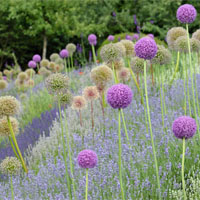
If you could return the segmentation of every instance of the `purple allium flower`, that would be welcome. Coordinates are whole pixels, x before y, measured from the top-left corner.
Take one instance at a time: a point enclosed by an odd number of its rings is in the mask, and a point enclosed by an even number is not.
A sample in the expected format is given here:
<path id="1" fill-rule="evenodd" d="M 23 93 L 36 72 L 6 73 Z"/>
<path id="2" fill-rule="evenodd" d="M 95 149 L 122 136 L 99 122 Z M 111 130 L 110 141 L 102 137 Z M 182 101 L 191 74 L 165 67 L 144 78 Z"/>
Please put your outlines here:
<path id="1" fill-rule="evenodd" d="M 94 168 L 97 164 L 98 159 L 97 156 L 95 152 L 91 150 L 86 150 L 88 149 L 81 151 L 78 155 L 78 163 L 81 168 Z"/>
<path id="2" fill-rule="evenodd" d="M 113 11 L 112 13 L 113 17 L 116 17 L 116 13 Z"/>
<path id="3" fill-rule="evenodd" d="M 195 7 L 189 4 L 185 4 L 181 6 L 180 6 L 177 11 L 176 16 L 179 22 L 180 21 L 181 23 L 188 24 L 186 23 L 191 23 L 196 19 L 197 13 L 195 8 L 193 8 Z"/>
<path id="4" fill-rule="evenodd" d="M 97 43 L 97 38 L 95 34 L 90 34 L 88 37 L 88 42 L 89 40 L 90 45 L 96 45 Z"/>
<path id="5" fill-rule="evenodd" d="M 69 53 L 67 49 L 62 49 L 59 54 L 60 54 L 60 57 L 63 58 L 67 58 L 69 55 Z"/>
<path id="6" fill-rule="evenodd" d="M 153 59 L 155 56 L 157 52 L 157 47 L 156 42 L 152 39 L 148 37 L 145 37 L 141 39 L 136 42 L 135 46 L 135 50 L 136 56 L 137 56 L 144 59 L 149 60 Z"/>
<path id="7" fill-rule="evenodd" d="M 120 84 L 116 84 L 109 88 L 107 92 L 107 101 L 110 105 L 112 108 L 116 109 L 125 108 L 131 103 L 133 95 L 132 91 L 130 87 L 124 84 L 118 83 Z"/>
<path id="8" fill-rule="evenodd" d="M 114 36 L 113 35 L 109 35 L 108 38 L 109 41 L 113 41 L 114 40 Z"/>
<path id="9" fill-rule="evenodd" d="M 130 35 L 126 35 L 125 39 L 128 40 L 132 40 L 132 37 Z"/>
<path id="10" fill-rule="evenodd" d="M 33 61 L 29 61 L 28 63 L 28 67 L 32 68 L 36 68 L 37 65 L 35 61 L 31 60 Z"/>
<path id="11" fill-rule="evenodd" d="M 137 24 L 137 20 L 136 15 L 133 15 L 134 23 L 136 26 Z"/>
<path id="12" fill-rule="evenodd" d="M 178 118 L 173 122 L 172 129 L 172 130 L 174 134 L 177 138 L 181 139 L 185 138 L 186 139 L 193 137 L 193 136 L 195 133 L 197 129 L 196 121 L 192 118 L 188 116 L 182 116 Z"/>
<path id="13" fill-rule="evenodd" d="M 139 34 L 134 34 L 132 37 L 133 40 L 136 41 L 139 39 Z"/>
<path id="14" fill-rule="evenodd" d="M 152 34 L 150 34 L 146 35 L 152 39 L 154 39 L 154 35 Z"/>
<path id="15" fill-rule="evenodd" d="M 35 54 L 32 58 L 32 60 L 36 62 L 37 63 L 39 63 L 41 60 L 41 56 L 39 54 Z"/>

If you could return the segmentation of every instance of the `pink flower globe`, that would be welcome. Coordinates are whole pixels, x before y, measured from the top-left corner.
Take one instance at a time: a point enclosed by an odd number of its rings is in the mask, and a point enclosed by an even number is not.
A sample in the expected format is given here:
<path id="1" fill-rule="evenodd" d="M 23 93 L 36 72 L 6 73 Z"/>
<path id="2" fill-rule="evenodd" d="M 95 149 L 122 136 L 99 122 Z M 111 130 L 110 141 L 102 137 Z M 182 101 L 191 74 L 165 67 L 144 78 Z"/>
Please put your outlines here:
<path id="1" fill-rule="evenodd" d="M 28 63 L 28 67 L 32 68 L 36 68 L 37 65 L 35 61 L 31 60 L 33 61 L 29 61 Z"/>

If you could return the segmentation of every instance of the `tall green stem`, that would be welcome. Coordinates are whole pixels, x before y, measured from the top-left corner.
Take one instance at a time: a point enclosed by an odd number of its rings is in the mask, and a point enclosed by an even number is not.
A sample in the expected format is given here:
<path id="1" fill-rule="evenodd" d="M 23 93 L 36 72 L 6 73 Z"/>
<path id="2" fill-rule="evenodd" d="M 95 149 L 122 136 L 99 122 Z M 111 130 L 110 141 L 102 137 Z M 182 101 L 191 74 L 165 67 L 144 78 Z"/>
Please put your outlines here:
<path id="1" fill-rule="evenodd" d="M 124 116 L 123 110 L 121 109 L 122 120 L 123 122 L 125 133 L 127 140 L 128 144 L 130 145 L 129 136 L 128 136 L 126 124 Z"/>
<path id="2" fill-rule="evenodd" d="M 71 69 L 70 64 L 70 58 L 68 56 L 67 60 L 69 71 L 70 73 L 70 67 Z"/>
<path id="3" fill-rule="evenodd" d="M 65 70 L 66 74 L 68 74 L 67 67 L 67 63 L 66 58 L 64 58 L 64 62 Z"/>
<path id="4" fill-rule="evenodd" d="M 9 128 L 11 135 L 12 138 L 18 154 L 20 158 L 21 162 L 25 172 L 28 173 L 28 170 L 25 163 L 20 150 L 18 146 L 16 138 L 14 133 L 13 130 L 11 122 L 9 116 L 7 116 L 7 119 Z"/>
<path id="5" fill-rule="evenodd" d="M 97 63 L 96 58 L 95 49 L 94 45 L 90 45 L 92 46 L 92 50 L 93 58 L 95 65 Z"/>
<path id="6" fill-rule="evenodd" d="M 190 72 L 191 78 L 192 87 L 193 103 L 193 108 L 195 116 L 195 118 L 197 125 L 197 131 L 200 139 L 199 124 L 197 117 L 196 105 L 195 98 L 194 90 L 193 75 L 192 64 L 191 53 L 190 42 L 189 35 L 188 24 L 186 24 L 187 36 L 188 45 L 189 55 Z"/>
<path id="7" fill-rule="evenodd" d="M 18 159 L 19 161 L 20 159 L 13 144 L 12 140 L 10 136 L 8 136 L 11 146 L 15 155 Z"/>
<path id="8" fill-rule="evenodd" d="M 138 90 L 141 96 L 141 104 L 143 104 L 144 100 L 143 99 L 143 95 L 142 94 L 138 83 L 132 70 L 130 65 L 130 61 L 128 58 L 128 67 L 129 67 L 132 78 L 135 83 Z"/>
<path id="9" fill-rule="evenodd" d="M 76 190 L 74 176 L 74 168 L 72 163 L 72 159 L 70 147 L 70 140 L 69 136 L 68 123 L 66 118 L 67 114 L 65 109 L 64 112 L 64 118 L 65 122 L 66 134 L 67 140 L 68 154 L 70 162 L 70 170 L 72 178 L 72 182 L 74 195 L 74 199 L 76 200 Z"/>
<path id="10" fill-rule="evenodd" d="M 186 74 L 184 73 L 186 73 L 185 69 L 185 65 L 183 63 L 183 70 L 184 78 L 183 76 L 184 81 L 183 79 L 184 83 L 184 112 L 186 117 L 187 113 L 187 99 L 186 88 L 186 84 L 185 86 L 186 82 L 185 80 Z"/>
<path id="11" fill-rule="evenodd" d="M 88 200 L 88 168 L 86 168 L 86 182 L 85 195 L 85 200 Z"/>
<path id="12" fill-rule="evenodd" d="M 177 61 L 174 73 L 172 77 L 172 79 L 170 83 L 170 86 L 172 86 L 172 84 L 176 76 L 177 71 L 178 73 L 179 68 L 179 64 L 180 54 L 178 50 L 177 55 Z"/>
<path id="13" fill-rule="evenodd" d="M 122 155 L 121 138 L 121 125 L 120 110 L 122 109 L 119 109 L 118 112 L 118 131 L 119 147 L 119 159 L 118 157 L 119 161 L 118 159 L 119 171 L 120 186 L 121 190 L 121 196 L 122 200 L 125 200 L 123 186 L 122 171 L 122 163 L 121 159 Z"/>
<path id="14" fill-rule="evenodd" d="M 71 67 L 73 71 L 73 65 L 74 67 L 73 62 L 73 56 L 74 55 L 70 56 L 71 62 Z"/>
<path id="15" fill-rule="evenodd" d="M 70 185 L 70 181 L 68 171 L 67 157 L 66 150 L 66 146 L 65 142 L 64 133 L 63 123 L 61 110 L 60 99 L 58 99 L 58 105 L 60 118 L 61 130 L 61 134 L 63 146 L 63 156 L 65 164 L 65 170 L 67 182 L 68 192 L 69 190 L 69 196 L 70 200 L 72 200 L 72 194 Z"/>
<path id="16" fill-rule="evenodd" d="M 184 172 L 184 166 L 185 152 L 185 138 L 183 138 L 183 147 L 182 162 L 182 185 L 184 197 L 184 200 L 186 200 L 186 194 L 185 187 Z"/>
<path id="17" fill-rule="evenodd" d="M 11 190 L 12 200 L 14 200 L 14 192 L 13 185 L 12 176 L 11 174 L 10 180 L 10 184 Z"/>
<path id="18" fill-rule="evenodd" d="M 165 116 L 167 114 L 167 110 L 165 100 L 165 93 L 164 82 L 163 75 L 163 71 L 161 68 L 161 80 L 162 90 L 163 98 L 164 112 Z"/>
<path id="19" fill-rule="evenodd" d="M 161 200 L 161 194 L 160 185 L 160 181 L 158 169 L 158 165 L 157 160 L 156 153 L 155 149 L 153 136 L 151 124 L 151 119 L 149 106 L 148 97 L 147 87 L 146 72 L 146 61 L 144 61 L 144 77 L 145 93 L 146 98 L 147 114 L 148 118 L 149 126 L 150 131 L 151 139 L 152 146 L 154 159 L 156 171 L 157 183 L 157 184 L 159 191 L 159 199 Z"/>

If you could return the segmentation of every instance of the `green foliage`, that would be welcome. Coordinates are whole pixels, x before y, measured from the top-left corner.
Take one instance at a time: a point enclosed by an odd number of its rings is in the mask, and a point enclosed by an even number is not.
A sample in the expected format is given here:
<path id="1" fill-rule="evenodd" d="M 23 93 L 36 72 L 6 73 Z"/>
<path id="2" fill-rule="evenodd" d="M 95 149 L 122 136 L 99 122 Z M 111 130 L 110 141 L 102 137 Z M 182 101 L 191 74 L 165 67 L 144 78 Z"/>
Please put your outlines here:
<path id="1" fill-rule="evenodd" d="M 15 52 L 20 65 L 24 70 L 27 66 L 27 63 L 35 53 L 42 54 L 44 36 L 47 37 L 48 48 L 47 57 L 52 53 L 56 52 L 65 47 L 67 43 L 71 42 L 75 43 L 83 43 L 79 40 L 82 34 L 84 43 L 86 55 L 84 58 L 88 56 L 88 51 L 91 47 L 88 43 L 87 38 L 90 33 L 95 33 L 98 37 L 98 45 L 107 38 L 107 36 L 111 34 L 113 35 L 124 32 L 136 32 L 136 24 L 135 26 L 133 15 L 136 15 L 137 21 L 137 25 L 141 27 L 141 32 L 146 34 L 151 33 L 163 41 L 168 29 L 174 26 L 183 26 L 176 20 L 176 10 L 181 4 L 188 3 L 192 4 L 196 7 L 197 11 L 200 10 L 200 4 L 195 0 L 166 0 L 160 0 L 159 2 L 156 0 L 100 0 L 55 0 L 0 0 L 0 42 L 0 69 L 7 60 L 10 63 L 14 61 L 10 53 Z M 190 26 L 190 31 L 193 32 L 198 28 L 199 28 L 198 23 L 200 19 L 200 15 L 197 15 L 197 19 Z M 76 57 L 80 62 L 79 56 Z M 149 22 L 152 20 L 153 24 Z"/>

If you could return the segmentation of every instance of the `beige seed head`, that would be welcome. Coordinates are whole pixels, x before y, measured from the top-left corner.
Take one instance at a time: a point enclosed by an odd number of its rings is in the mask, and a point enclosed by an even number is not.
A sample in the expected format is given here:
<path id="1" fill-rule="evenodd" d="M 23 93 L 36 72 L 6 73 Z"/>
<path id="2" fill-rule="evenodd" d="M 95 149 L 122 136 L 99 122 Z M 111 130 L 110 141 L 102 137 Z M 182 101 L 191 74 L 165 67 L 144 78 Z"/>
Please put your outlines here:
<path id="1" fill-rule="evenodd" d="M 75 96 L 72 101 L 72 106 L 71 106 L 73 110 L 81 110 L 85 108 L 86 108 L 87 104 L 87 103 L 86 99 L 82 96 Z"/>
<path id="2" fill-rule="evenodd" d="M 90 87 L 86 87 L 83 91 L 83 96 L 84 96 L 86 100 L 91 101 L 96 99 L 99 98 L 99 94 L 98 90 L 96 86 L 88 86 Z"/>

